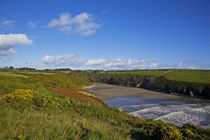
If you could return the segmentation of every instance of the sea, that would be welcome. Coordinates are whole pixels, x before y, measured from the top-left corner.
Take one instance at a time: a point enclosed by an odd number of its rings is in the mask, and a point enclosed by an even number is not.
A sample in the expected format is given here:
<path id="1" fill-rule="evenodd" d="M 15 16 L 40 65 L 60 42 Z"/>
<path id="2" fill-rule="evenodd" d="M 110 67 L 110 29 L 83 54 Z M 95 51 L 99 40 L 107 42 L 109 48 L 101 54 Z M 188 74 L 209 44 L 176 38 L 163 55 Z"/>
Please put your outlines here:
<path id="1" fill-rule="evenodd" d="M 161 120 L 168 123 L 172 123 L 181 126 L 184 124 L 189 123 L 193 124 L 198 125 L 205 128 L 210 128 L 210 102 L 208 102 L 204 100 L 188 98 L 174 99 L 149 98 L 144 98 L 130 97 L 128 98 L 116 98 L 109 100 L 105 100 L 106 103 L 111 107 L 117 107 L 135 116 L 137 116 L 145 118 L 151 118 L 155 120 Z"/>

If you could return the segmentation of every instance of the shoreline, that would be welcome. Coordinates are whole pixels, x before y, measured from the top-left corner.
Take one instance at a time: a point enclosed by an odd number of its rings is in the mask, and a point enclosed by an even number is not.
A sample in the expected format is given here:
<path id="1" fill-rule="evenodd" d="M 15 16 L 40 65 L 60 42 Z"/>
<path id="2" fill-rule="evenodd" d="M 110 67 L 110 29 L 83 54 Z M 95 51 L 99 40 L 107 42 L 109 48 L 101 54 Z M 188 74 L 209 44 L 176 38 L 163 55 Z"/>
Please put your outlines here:
<path id="1" fill-rule="evenodd" d="M 171 99 L 179 99 L 194 100 L 198 100 L 208 102 L 210 102 L 210 100 L 206 100 L 201 98 L 195 98 L 181 95 L 177 94 L 169 94 L 161 92 L 153 91 L 141 88 L 131 87 L 121 86 L 106 84 L 100 83 L 96 83 L 90 86 L 93 88 L 89 88 L 89 90 L 92 89 L 91 94 L 95 95 L 97 97 L 102 100 L 108 100 L 116 98 L 128 98 L 132 97 L 147 98 L 154 98 Z"/>
<path id="2" fill-rule="evenodd" d="M 127 113 L 141 118 L 148 118 L 156 120 L 161 120 L 167 123 L 172 123 L 178 126 L 181 126 L 187 123 L 191 123 L 198 126 L 205 128 L 210 128 L 210 124 L 208 120 L 208 115 L 206 119 L 207 113 L 204 112 L 209 112 L 210 102 L 209 100 L 174 95 L 158 92 L 148 90 L 139 88 L 118 86 L 106 84 L 96 83 L 94 88 L 97 89 L 90 93 L 94 94 L 98 98 L 102 100 L 110 107 L 116 107 L 122 110 L 127 111 Z"/>

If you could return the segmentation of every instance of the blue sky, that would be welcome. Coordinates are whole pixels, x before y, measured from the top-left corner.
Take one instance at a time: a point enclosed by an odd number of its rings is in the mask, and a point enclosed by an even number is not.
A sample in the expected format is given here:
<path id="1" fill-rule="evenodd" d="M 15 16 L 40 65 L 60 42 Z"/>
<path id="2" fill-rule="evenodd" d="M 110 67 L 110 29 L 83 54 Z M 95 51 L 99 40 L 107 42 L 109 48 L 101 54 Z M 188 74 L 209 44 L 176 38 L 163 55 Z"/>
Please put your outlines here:
<path id="1" fill-rule="evenodd" d="M 77 69 L 145 69 L 168 68 L 185 68 L 210 69 L 210 0 L 113 0 L 76 0 L 78 1 L 65 0 L 0 0 L 0 67 L 10 66 L 21 67 L 25 66 L 39 68 L 57 68 L 62 67 Z"/>

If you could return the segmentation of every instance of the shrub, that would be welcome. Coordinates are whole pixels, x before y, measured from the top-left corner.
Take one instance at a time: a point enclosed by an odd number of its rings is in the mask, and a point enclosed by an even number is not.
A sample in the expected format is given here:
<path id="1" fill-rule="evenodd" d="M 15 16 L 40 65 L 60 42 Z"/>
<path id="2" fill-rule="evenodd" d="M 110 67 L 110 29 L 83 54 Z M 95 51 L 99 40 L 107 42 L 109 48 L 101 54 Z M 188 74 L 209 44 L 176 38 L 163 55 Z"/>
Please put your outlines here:
<path id="1" fill-rule="evenodd" d="M 31 90 L 18 89 L 18 90 L 13 91 L 12 93 L 6 94 L 0 98 L 0 100 L 4 101 L 14 106 L 15 107 L 19 107 L 20 105 L 23 106 L 27 106 L 32 105 L 33 99 L 33 98 L 37 93 L 38 95 L 38 93 Z"/>
<path id="2" fill-rule="evenodd" d="M 39 93 L 35 91 L 31 90 L 17 89 L 19 90 L 16 90 L 11 93 L 5 95 L 0 98 L 1 101 L 4 101 L 8 103 L 14 107 L 17 108 L 33 108 L 40 109 L 44 108 L 53 109 L 64 109 L 69 106 L 70 106 L 70 102 L 69 98 L 60 99 L 60 98 L 48 95 L 45 93 Z"/>

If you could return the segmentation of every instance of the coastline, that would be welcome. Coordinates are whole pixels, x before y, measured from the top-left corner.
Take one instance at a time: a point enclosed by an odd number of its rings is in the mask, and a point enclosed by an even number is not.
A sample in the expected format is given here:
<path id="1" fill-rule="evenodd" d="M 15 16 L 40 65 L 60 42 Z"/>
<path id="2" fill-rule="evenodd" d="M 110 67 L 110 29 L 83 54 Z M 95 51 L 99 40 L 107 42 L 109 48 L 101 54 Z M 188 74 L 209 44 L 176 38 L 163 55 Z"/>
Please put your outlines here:
<path id="1" fill-rule="evenodd" d="M 96 89 L 91 93 L 98 98 L 104 101 L 108 106 L 113 107 L 117 107 L 121 110 L 125 110 L 130 114 L 143 118 L 148 118 L 156 120 L 161 120 L 168 123 L 172 123 L 176 125 L 181 126 L 187 123 L 191 123 L 205 128 L 209 128 L 210 124 L 208 120 L 209 114 L 208 114 L 210 107 L 210 101 L 208 100 L 201 99 L 183 96 L 175 95 L 152 91 L 139 88 L 127 87 L 111 85 L 106 84 L 96 83 L 94 87 Z"/>
<path id="2" fill-rule="evenodd" d="M 89 86 L 84 86 L 83 88 L 84 90 L 88 90 L 93 88 L 97 85 L 95 84 L 93 84 Z"/>
<path id="3" fill-rule="evenodd" d="M 182 95 L 178 94 L 171 94 L 160 92 L 149 90 L 141 88 L 131 87 L 114 85 L 99 83 L 95 83 L 89 87 L 92 87 L 88 89 L 90 92 L 98 98 L 105 101 L 106 100 L 110 100 L 116 98 L 128 98 L 132 97 L 145 98 L 153 98 L 170 99 L 179 99 L 194 100 L 201 101 L 210 102 L 210 100 L 201 98 L 196 98 Z"/>
<path id="4" fill-rule="evenodd" d="M 169 94 L 153 91 L 140 88 L 130 87 L 119 86 L 106 84 L 99 83 L 95 83 L 92 87 L 93 88 L 93 92 L 90 92 L 97 97 L 102 100 L 107 100 L 120 97 L 129 97 L 127 98 L 132 97 L 149 98 L 156 98 L 173 99 L 177 99 L 182 98 L 184 97 L 180 96 Z"/>

